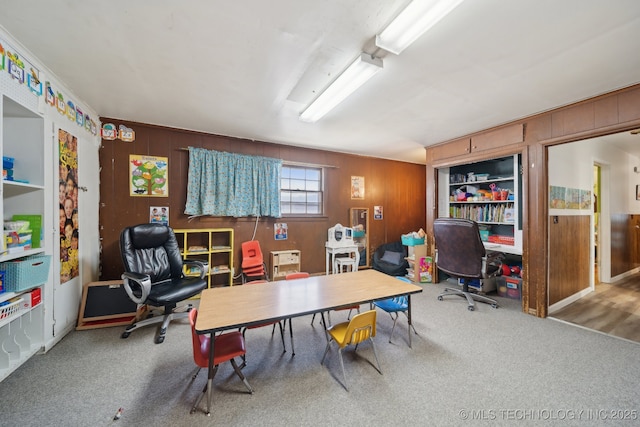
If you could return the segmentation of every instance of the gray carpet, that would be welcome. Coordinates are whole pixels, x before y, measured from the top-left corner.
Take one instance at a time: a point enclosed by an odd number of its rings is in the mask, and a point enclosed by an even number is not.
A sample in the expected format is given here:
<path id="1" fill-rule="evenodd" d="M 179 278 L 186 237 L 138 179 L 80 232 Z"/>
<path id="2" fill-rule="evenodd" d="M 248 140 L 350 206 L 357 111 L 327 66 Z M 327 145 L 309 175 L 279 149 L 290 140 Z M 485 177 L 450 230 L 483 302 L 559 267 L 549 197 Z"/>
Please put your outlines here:
<path id="1" fill-rule="evenodd" d="M 402 318 L 391 345 L 387 340 L 393 322 L 386 313 L 378 312 L 378 334 L 375 339 L 383 374 L 379 374 L 369 362 L 374 360 L 371 345 L 361 345 L 355 355 L 351 349 L 345 352 L 345 365 L 350 391 L 344 390 L 336 349 L 329 352 L 327 366 L 319 365 L 326 342 L 318 323 L 311 327 L 310 316 L 294 319 L 295 357 L 291 358 L 289 340 L 284 355 L 278 336 L 271 338 L 271 327 L 247 331 L 248 365 L 243 371 L 256 392 L 248 394 L 228 363 L 221 366 L 215 381 L 213 416 L 188 412 L 207 379 L 204 369 L 193 383 L 191 379 L 194 368 L 188 322 L 182 320 L 171 324 L 164 344 L 153 344 L 154 327 L 137 330 L 126 340 L 120 339 L 121 327 L 72 332 L 46 354 L 35 356 L 0 383 L 0 426 L 201 426 L 426 425 L 437 426 L 460 425 L 638 425 L 640 365 L 638 344 L 547 319 L 540 319 L 520 313 L 519 302 L 498 297 L 501 307 L 497 310 L 483 304 L 471 313 L 462 299 L 453 298 L 440 302 L 435 298 L 444 285 L 424 285 L 424 292 L 413 296 L 413 320 L 419 335 L 413 335 L 413 349 L 407 346 L 406 320 Z M 332 321 L 346 320 L 346 311 L 333 313 Z M 118 409 L 124 409 L 119 420 L 112 420 Z M 615 417 L 634 418 L 626 423 Z"/>

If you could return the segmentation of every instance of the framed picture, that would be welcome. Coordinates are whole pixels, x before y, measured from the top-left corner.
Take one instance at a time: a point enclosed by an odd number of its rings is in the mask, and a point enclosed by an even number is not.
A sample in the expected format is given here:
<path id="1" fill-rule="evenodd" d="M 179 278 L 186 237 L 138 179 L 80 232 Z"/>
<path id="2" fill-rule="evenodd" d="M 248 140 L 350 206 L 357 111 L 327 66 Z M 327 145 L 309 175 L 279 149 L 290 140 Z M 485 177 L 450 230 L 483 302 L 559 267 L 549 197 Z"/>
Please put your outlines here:
<path id="1" fill-rule="evenodd" d="M 636 185 L 636 200 L 640 200 L 640 185 Z"/>
<path id="2" fill-rule="evenodd" d="M 351 199 L 358 200 L 364 200 L 365 194 L 364 177 L 356 176 L 351 176 Z"/>

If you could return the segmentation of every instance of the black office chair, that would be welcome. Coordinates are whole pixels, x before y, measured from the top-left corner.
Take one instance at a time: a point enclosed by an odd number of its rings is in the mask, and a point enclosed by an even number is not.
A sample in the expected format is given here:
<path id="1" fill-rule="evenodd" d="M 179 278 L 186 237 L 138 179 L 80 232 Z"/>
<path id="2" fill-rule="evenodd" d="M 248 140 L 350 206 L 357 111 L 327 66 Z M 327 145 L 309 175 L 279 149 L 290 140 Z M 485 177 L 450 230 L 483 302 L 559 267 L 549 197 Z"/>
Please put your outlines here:
<path id="1" fill-rule="evenodd" d="M 189 303 L 184 312 L 175 312 L 178 303 L 199 294 L 207 286 L 205 265 L 201 262 L 193 260 L 183 261 L 174 232 L 170 227 L 155 223 L 146 223 L 125 228 L 120 235 L 120 249 L 125 271 L 122 275 L 125 289 L 131 300 L 140 305 L 146 304 L 156 307 L 164 307 L 163 315 L 154 317 L 152 312 L 145 320 L 135 321 L 125 329 L 120 338 L 127 338 L 132 331 L 148 325 L 163 322 L 155 340 L 158 344 L 163 342 L 169 322 L 175 318 L 188 317 L 188 311 L 193 307 Z M 199 276 L 184 276 L 183 265 L 189 265 L 199 271 Z"/>
<path id="2" fill-rule="evenodd" d="M 496 252 L 487 253 L 480 237 L 477 223 L 471 220 L 452 218 L 439 218 L 434 221 L 434 233 L 436 248 L 436 264 L 438 268 L 453 277 L 462 281 L 462 289 L 447 288 L 438 296 L 438 300 L 443 300 L 444 296 L 453 295 L 465 297 L 468 302 L 468 310 L 472 311 L 476 308 L 474 301 L 488 303 L 494 308 L 498 307 L 497 301 L 470 290 L 468 284 L 471 279 L 485 279 L 497 275 L 500 271 L 503 254 Z"/>

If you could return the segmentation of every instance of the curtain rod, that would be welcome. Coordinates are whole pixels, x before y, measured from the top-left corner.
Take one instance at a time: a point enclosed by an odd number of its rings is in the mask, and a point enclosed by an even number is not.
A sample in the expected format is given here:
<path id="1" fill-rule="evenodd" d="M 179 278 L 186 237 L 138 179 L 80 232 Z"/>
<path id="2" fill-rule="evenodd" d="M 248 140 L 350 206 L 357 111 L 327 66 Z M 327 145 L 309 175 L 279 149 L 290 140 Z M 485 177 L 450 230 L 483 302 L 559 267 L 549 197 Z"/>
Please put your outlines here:
<path id="1" fill-rule="evenodd" d="M 307 167 L 312 167 L 333 168 L 338 168 L 338 166 L 330 165 L 320 164 L 301 162 L 289 161 L 282 159 L 285 164 L 289 165 Z M 189 148 L 182 147 L 178 149 L 181 151 L 189 151 Z"/>

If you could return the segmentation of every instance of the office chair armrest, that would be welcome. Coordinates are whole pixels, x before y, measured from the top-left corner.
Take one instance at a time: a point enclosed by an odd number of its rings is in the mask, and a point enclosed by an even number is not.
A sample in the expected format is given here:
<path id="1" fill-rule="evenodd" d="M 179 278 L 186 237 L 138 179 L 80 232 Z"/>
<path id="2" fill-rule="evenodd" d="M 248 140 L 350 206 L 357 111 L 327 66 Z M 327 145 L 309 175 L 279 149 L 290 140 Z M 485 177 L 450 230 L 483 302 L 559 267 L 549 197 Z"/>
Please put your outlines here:
<path id="1" fill-rule="evenodd" d="M 123 283 L 127 294 L 132 301 L 138 304 L 144 304 L 151 290 L 151 280 L 149 275 L 145 274 L 130 272 L 126 272 L 122 274 Z"/>
<path id="2" fill-rule="evenodd" d="M 199 270 L 200 278 L 203 279 L 205 275 L 208 271 L 208 268 L 203 262 L 195 260 L 185 260 L 183 263 L 185 266 L 194 267 Z"/>

